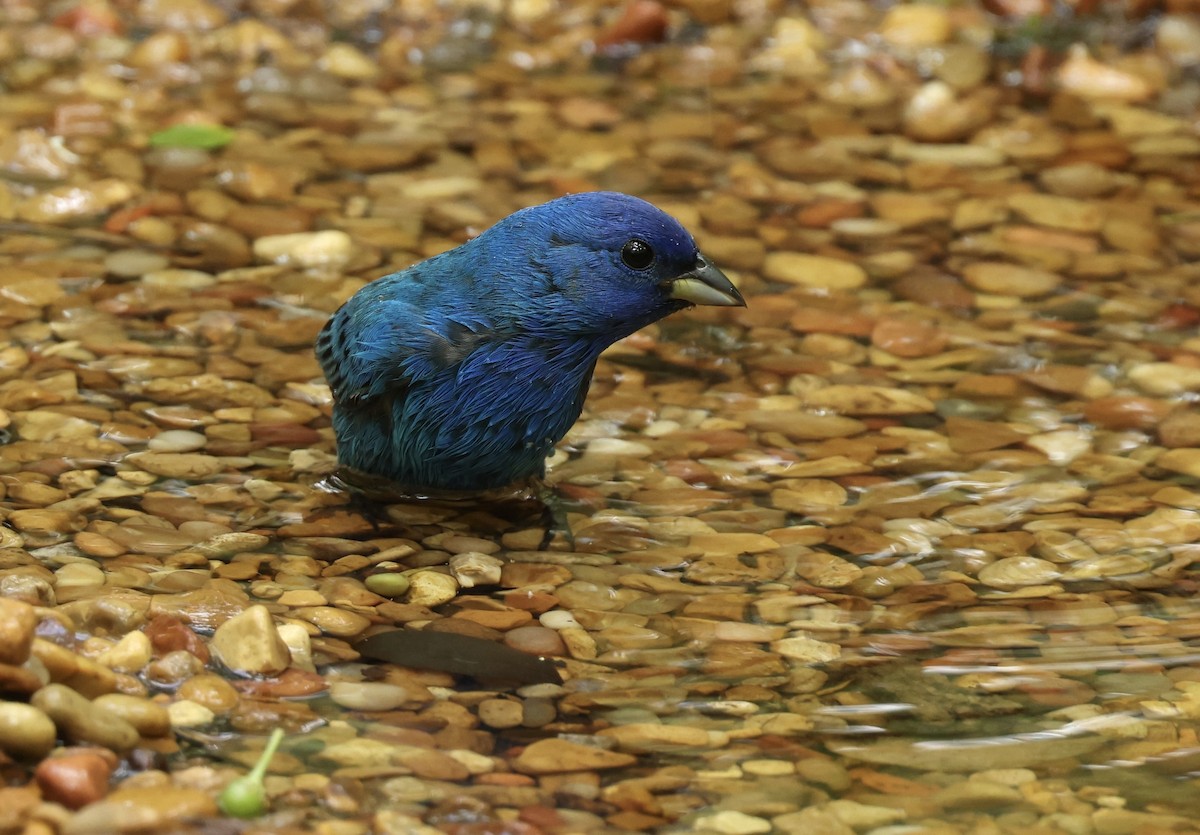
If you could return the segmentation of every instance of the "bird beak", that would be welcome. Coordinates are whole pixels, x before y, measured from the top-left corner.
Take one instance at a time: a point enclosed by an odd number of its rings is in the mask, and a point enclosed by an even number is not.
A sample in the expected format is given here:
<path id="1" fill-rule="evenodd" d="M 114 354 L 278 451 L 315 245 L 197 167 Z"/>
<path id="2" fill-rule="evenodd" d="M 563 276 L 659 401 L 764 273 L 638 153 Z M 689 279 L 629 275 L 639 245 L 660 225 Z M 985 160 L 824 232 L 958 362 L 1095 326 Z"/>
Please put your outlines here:
<path id="1" fill-rule="evenodd" d="M 729 306 L 747 306 L 743 296 L 730 280 L 701 254 L 697 254 L 696 262 L 692 269 L 669 281 L 669 297 L 700 305 Z"/>

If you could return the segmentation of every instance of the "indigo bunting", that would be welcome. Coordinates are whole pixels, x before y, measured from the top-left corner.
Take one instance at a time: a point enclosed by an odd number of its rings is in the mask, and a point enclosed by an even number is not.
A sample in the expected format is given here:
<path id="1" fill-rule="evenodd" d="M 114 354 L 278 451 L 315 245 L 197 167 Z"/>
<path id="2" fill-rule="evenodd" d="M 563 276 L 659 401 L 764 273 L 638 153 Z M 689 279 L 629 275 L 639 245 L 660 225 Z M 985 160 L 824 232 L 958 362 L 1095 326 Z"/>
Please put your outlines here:
<path id="1" fill-rule="evenodd" d="M 744 307 L 744 299 L 729 279 L 700 253 L 691 235 L 675 220 L 644 200 L 611 191 L 573 194 L 514 213 L 465 244 L 364 286 L 331 317 L 317 338 L 316 354 L 334 395 L 333 424 L 340 464 L 419 490 L 485 490 L 544 474 L 546 457 L 580 415 L 596 360 L 606 347 L 646 325 L 694 304 Z"/>

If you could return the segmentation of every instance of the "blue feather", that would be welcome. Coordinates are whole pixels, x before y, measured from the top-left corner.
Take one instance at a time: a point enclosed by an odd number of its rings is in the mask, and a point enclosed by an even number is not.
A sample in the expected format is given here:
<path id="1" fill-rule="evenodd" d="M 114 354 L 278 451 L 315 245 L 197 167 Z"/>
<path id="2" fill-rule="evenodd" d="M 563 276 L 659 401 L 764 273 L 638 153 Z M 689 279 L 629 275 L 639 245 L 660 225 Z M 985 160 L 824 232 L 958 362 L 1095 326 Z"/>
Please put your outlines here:
<path id="1" fill-rule="evenodd" d="M 342 464 L 417 489 L 488 489 L 544 473 L 544 460 L 580 415 L 595 362 L 606 346 L 646 325 L 693 303 L 737 305 L 745 304 L 735 287 L 699 253 L 691 236 L 677 222 L 645 201 L 609 191 L 568 196 L 514 213 L 469 243 L 366 285 L 333 315 L 317 339 L 316 353 L 334 395 L 333 423 Z"/>

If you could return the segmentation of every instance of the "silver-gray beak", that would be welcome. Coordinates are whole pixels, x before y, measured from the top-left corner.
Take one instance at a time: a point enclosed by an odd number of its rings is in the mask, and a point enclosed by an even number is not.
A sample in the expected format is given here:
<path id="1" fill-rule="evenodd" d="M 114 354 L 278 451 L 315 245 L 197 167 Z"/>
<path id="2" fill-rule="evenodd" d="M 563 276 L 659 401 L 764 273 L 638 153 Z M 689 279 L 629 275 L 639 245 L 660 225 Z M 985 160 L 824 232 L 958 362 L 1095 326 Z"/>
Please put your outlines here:
<path id="1" fill-rule="evenodd" d="M 670 298 L 683 300 L 698 305 L 729 306 L 747 306 L 743 296 L 730 280 L 716 267 L 709 262 L 702 254 L 698 254 L 693 268 L 668 282 Z"/>

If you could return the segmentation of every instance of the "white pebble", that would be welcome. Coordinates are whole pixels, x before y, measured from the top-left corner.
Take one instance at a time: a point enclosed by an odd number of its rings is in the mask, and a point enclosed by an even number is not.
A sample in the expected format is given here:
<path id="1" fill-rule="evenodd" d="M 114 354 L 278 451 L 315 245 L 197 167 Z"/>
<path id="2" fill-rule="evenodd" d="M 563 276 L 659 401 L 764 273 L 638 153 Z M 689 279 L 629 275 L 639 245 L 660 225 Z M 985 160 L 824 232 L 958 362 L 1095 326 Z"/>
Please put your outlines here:
<path id="1" fill-rule="evenodd" d="M 645 444 L 616 438 L 597 438 L 590 441 L 587 446 L 587 452 L 591 454 L 606 454 L 640 458 L 650 456 L 652 452 L 651 447 Z"/>
<path id="2" fill-rule="evenodd" d="M 539 618 L 539 622 L 544 626 L 551 629 L 558 630 L 566 628 L 576 628 L 580 626 L 571 612 L 556 609 L 545 612 Z"/>
<path id="3" fill-rule="evenodd" d="M 196 702 L 189 700 L 181 700 L 167 705 L 167 709 L 172 728 L 189 728 L 205 726 L 211 723 L 215 717 L 214 711 Z"/>
<path id="4" fill-rule="evenodd" d="M 453 556 L 449 561 L 450 572 L 462 588 L 481 586 L 495 585 L 499 583 L 504 562 L 496 557 L 477 552 L 466 552 Z"/>
<path id="5" fill-rule="evenodd" d="M 403 687 L 383 682 L 359 682 L 339 681 L 331 684 L 329 690 L 329 696 L 336 704 L 347 709 L 365 711 L 383 711 L 394 710 L 408 701 L 409 696 Z"/>
<path id="6" fill-rule="evenodd" d="M 339 230 L 322 230 L 324 231 L 265 236 L 256 240 L 253 245 L 254 254 L 261 261 L 304 267 L 341 267 L 349 261 L 353 253 L 353 243 L 349 235 Z"/>
<path id="7" fill-rule="evenodd" d="M 168 452 L 189 452 L 201 449 L 207 444 L 207 437 L 201 433 L 188 430 L 166 430 L 151 438 L 147 444 L 148 449 L 155 451 Z"/>

